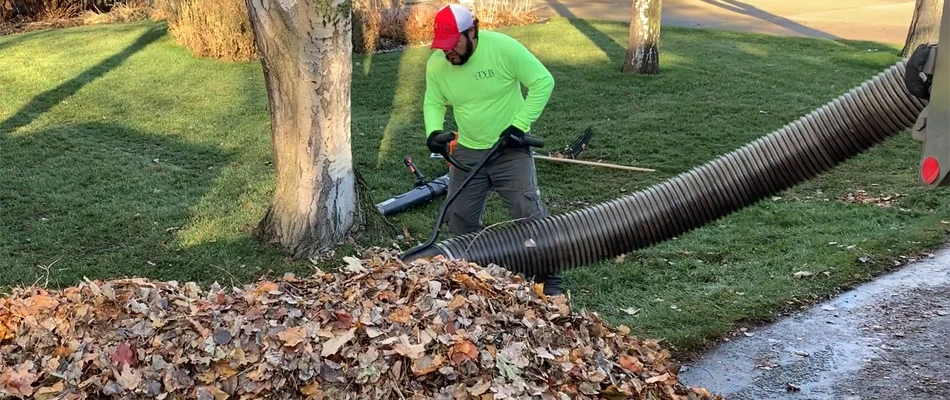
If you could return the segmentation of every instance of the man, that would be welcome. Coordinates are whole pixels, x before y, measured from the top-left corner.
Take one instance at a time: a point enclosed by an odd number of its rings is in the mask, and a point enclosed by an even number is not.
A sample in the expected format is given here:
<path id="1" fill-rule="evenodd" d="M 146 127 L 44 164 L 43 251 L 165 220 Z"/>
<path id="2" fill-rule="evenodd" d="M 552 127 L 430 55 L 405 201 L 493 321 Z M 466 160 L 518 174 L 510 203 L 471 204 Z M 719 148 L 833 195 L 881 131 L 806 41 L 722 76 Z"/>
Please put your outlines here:
<path id="1" fill-rule="evenodd" d="M 526 47 L 509 36 L 493 31 L 479 32 L 477 20 L 469 9 L 457 4 L 449 4 L 439 9 L 434 20 L 434 38 L 430 48 L 441 50 L 432 53 L 426 65 L 426 89 L 423 107 L 428 149 L 436 153 L 445 145 L 432 139 L 444 131 L 444 117 L 448 105 L 453 106 L 453 115 L 458 127 L 457 143 L 452 147 L 452 155 L 459 162 L 472 168 L 501 137 L 507 142 L 500 156 L 484 166 L 457 197 L 447 212 L 448 229 L 454 236 L 475 232 L 484 229 L 481 219 L 490 190 L 496 191 L 514 219 L 544 218 L 548 213 L 540 198 L 534 162 L 530 148 L 522 144 L 525 134 L 539 117 L 553 92 L 554 82 L 552 75 Z M 535 282 L 544 282 L 544 295 L 561 295 L 561 277 L 552 275 L 534 277 Z M 451 166 L 450 173 L 449 196 L 458 191 L 467 174 Z M 528 89 L 526 99 L 522 93 L 522 84 Z"/>

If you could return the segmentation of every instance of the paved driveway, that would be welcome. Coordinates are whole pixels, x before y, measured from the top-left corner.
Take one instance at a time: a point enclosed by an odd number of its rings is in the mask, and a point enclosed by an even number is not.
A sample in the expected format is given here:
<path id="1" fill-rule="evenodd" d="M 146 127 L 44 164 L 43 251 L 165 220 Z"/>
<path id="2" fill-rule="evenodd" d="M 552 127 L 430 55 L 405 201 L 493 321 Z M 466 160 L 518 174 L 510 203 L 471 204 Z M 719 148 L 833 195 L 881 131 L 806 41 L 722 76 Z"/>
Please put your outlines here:
<path id="1" fill-rule="evenodd" d="M 663 0 L 662 16 L 664 25 L 702 27 L 773 34 L 875 41 L 888 43 L 903 44 L 914 8 L 914 1 L 882 0 L 744 0 Z M 631 0 L 536 0 L 541 16 L 558 16 L 621 21 L 630 21 Z"/>

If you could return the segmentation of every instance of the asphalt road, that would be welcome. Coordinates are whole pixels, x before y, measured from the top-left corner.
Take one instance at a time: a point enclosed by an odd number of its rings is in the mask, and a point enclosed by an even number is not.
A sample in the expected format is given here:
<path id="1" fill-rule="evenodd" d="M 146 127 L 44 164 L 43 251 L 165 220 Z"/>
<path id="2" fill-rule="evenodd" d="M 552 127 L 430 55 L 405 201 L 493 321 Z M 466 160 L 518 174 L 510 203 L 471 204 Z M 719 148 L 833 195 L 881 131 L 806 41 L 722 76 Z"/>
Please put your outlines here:
<path id="1" fill-rule="evenodd" d="M 928 258 L 915 262 L 797 315 L 786 318 L 772 325 L 737 333 L 735 337 L 695 360 L 685 362 L 679 378 L 686 385 L 704 387 L 728 399 L 743 400 L 763 399 L 782 400 L 826 399 L 845 400 L 890 399 L 915 400 L 950 398 L 950 347 L 946 344 L 950 333 L 950 250 L 943 250 Z"/>

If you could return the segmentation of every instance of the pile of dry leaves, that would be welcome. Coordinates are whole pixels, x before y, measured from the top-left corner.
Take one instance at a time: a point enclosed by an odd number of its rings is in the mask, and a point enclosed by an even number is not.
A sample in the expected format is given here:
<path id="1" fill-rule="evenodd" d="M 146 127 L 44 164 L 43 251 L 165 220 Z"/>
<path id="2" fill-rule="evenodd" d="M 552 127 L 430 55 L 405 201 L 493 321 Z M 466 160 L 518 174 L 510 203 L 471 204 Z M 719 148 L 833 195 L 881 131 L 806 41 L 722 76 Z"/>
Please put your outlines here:
<path id="1" fill-rule="evenodd" d="M 140 279 L 89 281 L 57 292 L 29 287 L 0 300 L 0 394 L 41 399 L 121 398 L 190 398 L 222 400 L 232 398 L 422 399 L 508 399 L 531 398 L 560 399 L 714 399 L 705 389 L 684 387 L 677 381 L 675 364 L 656 342 L 634 339 L 626 327 L 612 328 L 593 314 L 570 311 L 565 302 L 543 297 L 526 281 L 500 268 L 443 260 L 402 264 L 392 252 L 372 251 L 362 259 L 350 258 L 339 273 L 319 273 L 305 280 L 289 276 L 226 290 L 215 284 L 203 291 L 195 283 L 157 282 Z"/>

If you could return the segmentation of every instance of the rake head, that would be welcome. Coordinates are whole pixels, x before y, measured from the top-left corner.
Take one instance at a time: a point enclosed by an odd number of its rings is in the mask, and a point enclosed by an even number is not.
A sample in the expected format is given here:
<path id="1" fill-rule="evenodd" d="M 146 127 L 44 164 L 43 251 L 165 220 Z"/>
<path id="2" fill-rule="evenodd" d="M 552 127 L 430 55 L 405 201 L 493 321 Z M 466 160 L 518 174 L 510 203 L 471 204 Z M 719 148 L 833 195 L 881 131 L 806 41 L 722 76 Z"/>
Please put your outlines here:
<path id="1" fill-rule="evenodd" d="M 565 147 L 563 150 L 551 152 L 547 155 L 554 157 L 574 159 L 584 150 L 592 138 L 594 133 L 591 127 L 588 127 L 584 132 L 573 141 L 570 145 Z"/>

